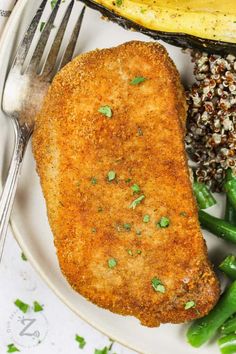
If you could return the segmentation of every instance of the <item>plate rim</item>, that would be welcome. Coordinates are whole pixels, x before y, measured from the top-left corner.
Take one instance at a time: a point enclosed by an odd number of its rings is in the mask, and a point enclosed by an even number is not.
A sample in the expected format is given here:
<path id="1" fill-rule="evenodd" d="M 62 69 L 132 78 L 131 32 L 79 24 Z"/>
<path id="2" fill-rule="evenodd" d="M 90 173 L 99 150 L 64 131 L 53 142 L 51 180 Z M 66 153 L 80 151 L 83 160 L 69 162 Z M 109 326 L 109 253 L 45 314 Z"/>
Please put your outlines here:
<path id="1" fill-rule="evenodd" d="M 88 319 L 85 314 L 81 314 L 78 307 L 74 306 L 69 299 L 65 296 L 63 294 L 59 287 L 55 286 L 54 284 L 43 270 L 40 265 L 40 263 L 35 260 L 27 245 L 27 240 L 22 237 L 22 233 L 19 229 L 14 221 L 14 217 L 11 215 L 10 224 L 11 230 L 14 237 L 22 251 L 25 253 L 29 262 L 41 278 L 45 283 L 53 292 L 62 303 L 81 319 L 87 323 L 99 332 L 109 337 L 113 338 L 116 342 L 121 344 L 128 349 L 132 350 L 138 354 L 149 354 L 146 350 L 146 348 L 142 349 L 142 351 L 127 342 L 128 339 L 122 339 L 122 336 L 118 337 L 111 332 L 111 333 L 102 327 L 95 323 L 93 319 Z M 15 32 L 14 31 L 16 28 L 16 22 L 18 22 L 19 18 L 26 7 L 29 4 L 30 0 L 18 0 L 10 16 L 2 33 L 0 40 L 0 53 L 4 53 L 6 49 L 7 39 L 12 38 Z M 0 191 L 2 185 L 0 176 Z M 10 33 L 13 32 L 13 35 Z M 30 232 L 27 233 L 30 235 Z M 157 353 L 154 354 L 158 354 L 161 352 Z M 24 17 L 23 20 L 24 23 Z"/>

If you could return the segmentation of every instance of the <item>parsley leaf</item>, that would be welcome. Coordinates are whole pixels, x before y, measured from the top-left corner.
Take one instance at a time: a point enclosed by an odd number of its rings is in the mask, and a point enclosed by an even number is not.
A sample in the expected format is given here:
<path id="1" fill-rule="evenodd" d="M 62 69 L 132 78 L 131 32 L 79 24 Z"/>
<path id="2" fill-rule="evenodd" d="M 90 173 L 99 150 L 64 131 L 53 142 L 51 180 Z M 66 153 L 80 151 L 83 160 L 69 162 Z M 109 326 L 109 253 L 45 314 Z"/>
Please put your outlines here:
<path id="1" fill-rule="evenodd" d="M 123 226 L 125 230 L 130 231 L 131 229 L 131 224 L 129 223 L 124 223 Z"/>
<path id="2" fill-rule="evenodd" d="M 150 220 L 150 215 L 146 214 L 145 216 L 144 214 L 143 221 L 144 223 L 148 223 Z"/>
<path id="3" fill-rule="evenodd" d="M 123 3 L 123 0 L 116 0 L 116 4 L 119 8 Z"/>
<path id="4" fill-rule="evenodd" d="M 6 346 L 8 347 L 7 353 L 21 352 L 20 351 L 13 343 Z"/>
<path id="5" fill-rule="evenodd" d="M 156 224 L 158 227 L 165 228 L 169 226 L 170 222 L 169 218 L 167 217 L 161 217 L 160 219 Z"/>
<path id="6" fill-rule="evenodd" d="M 127 252 L 129 255 L 133 256 L 133 254 L 132 250 L 128 249 Z"/>
<path id="7" fill-rule="evenodd" d="M 184 307 L 185 309 L 186 310 L 187 310 L 196 306 L 195 302 L 191 300 L 191 301 L 186 302 Z"/>
<path id="8" fill-rule="evenodd" d="M 24 253 L 22 251 L 21 256 L 22 260 L 27 261 L 27 259 Z"/>
<path id="9" fill-rule="evenodd" d="M 86 344 L 86 342 L 84 338 L 76 334 L 75 336 L 75 340 L 79 343 L 79 348 L 82 349 L 83 349 Z"/>
<path id="10" fill-rule="evenodd" d="M 92 185 L 96 185 L 97 183 L 97 179 L 94 177 L 91 178 L 91 183 Z"/>
<path id="11" fill-rule="evenodd" d="M 106 105 L 105 106 L 101 106 L 98 110 L 98 112 L 109 118 L 111 118 L 113 113 L 112 114 L 112 110 L 110 106 Z"/>
<path id="12" fill-rule="evenodd" d="M 13 303 L 24 313 L 26 313 L 28 311 L 29 307 L 29 305 L 23 302 L 19 299 L 18 299 Z"/>
<path id="13" fill-rule="evenodd" d="M 56 5 L 58 0 L 51 0 L 51 7 L 53 10 Z"/>
<path id="14" fill-rule="evenodd" d="M 42 305 L 41 305 L 36 301 L 34 301 L 33 305 L 34 303 L 34 312 L 38 312 L 43 311 L 43 309 Z"/>
<path id="15" fill-rule="evenodd" d="M 146 78 L 139 76 L 134 78 L 133 78 L 130 83 L 132 85 L 137 85 L 147 80 Z"/>
<path id="16" fill-rule="evenodd" d="M 104 348 L 100 350 L 101 349 L 95 349 L 94 354 L 108 354 L 109 352 L 109 348 L 108 347 L 104 347 Z"/>
<path id="17" fill-rule="evenodd" d="M 135 194 L 138 193 L 136 194 L 140 193 L 140 188 L 137 184 L 133 184 L 131 187 L 131 188 L 133 192 L 133 194 Z"/>
<path id="18" fill-rule="evenodd" d="M 162 283 L 158 278 L 154 277 L 151 281 L 151 282 L 153 289 L 157 292 L 165 293 L 165 287 Z"/>
<path id="19" fill-rule="evenodd" d="M 145 200 L 145 196 L 143 195 L 142 195 L 133 201 L 132 202 L 129 206 L 130 209 L 135 209 L 137 205 L 141 203 L 144 198 Z"/>
<path id="20" fill-rule="evenodd" d="M 109 182 L 115 179 L 116 177 L 116 173 L 113 171 L 109 171 L 107 177 Z"/>
<path id="21" fill-rule="evenodd" d="M 140 11 L 143 15 L 147 10 L 148 9 L 142 8 L 141 7 Z"/>
<path id="22" fill-rule="evenodd" d="M 112 258 L 111 257 L 108 261 L 108 265 L 110 269 L 114 269 L 112 268 L 116 267 L 117 263 L 116 259 Z"/>
<path id="23" fill-rule="evenodd" d="M 39 27 L 40 32 L 42 32 L 44 28 L 46 23 L 45 22 L 41 22 L 40 25 L 40 29 Z"/>

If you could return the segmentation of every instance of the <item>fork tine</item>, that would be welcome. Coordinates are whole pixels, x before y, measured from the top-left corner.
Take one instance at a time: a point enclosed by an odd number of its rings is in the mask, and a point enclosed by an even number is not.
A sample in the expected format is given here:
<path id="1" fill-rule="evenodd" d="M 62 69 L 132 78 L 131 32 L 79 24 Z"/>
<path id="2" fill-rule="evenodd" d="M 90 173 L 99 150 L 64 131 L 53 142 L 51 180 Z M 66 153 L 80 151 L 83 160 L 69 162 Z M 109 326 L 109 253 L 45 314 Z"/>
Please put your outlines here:
<path id="1" fill-rule="evenodd" d="M 68 7 L 62 20 L 54 40 L 52 44 L 49 48 L 47 53 L 43 57 L 43 64 L 42 66 L 40 62 L 39 68 L 39 70 L 41 66 L 43 68 L 36 73 L 41 74 L 42 74 L 46 76 L 55 71 L 53 69 L 54 67 L 58 57 L 58 55 L 61 45 L 67 26 L 74 4 L 75 0 L 71 0 L 71 1 Z M 47 79 L 50 80 L 50 78 Z"/>
<path id="2" fill-rule="evenodd" d="M 54 21 L 56 17 L 60 4 L 62 0 L 57 0 L 57 1 L 46 24 L 43 29 L 32 57 L 28 65 L 25 70 L 27 71 L 29 69 L 36 70 L 40 62 L 46 45 L 50 34 L 54 24 Z"/>
<path id="3" fill-rule="evenodd" d="M 61 69 L 63 67 L 70 61 L 72 60 L 74 52 L 79 35 L 85 12 L 86 7 L 85 5 L 82 9 L 74 28 L 72 33 L 70 41 L 64 52 L 58 65 L 56 69 L 57 71 Z"/>
<path id="4" fill-rule="evenodd" d="M 39 8 L 30 25 L 25 33 L 24 37 L 19 46 L 16 53 L 15 57 L 13 61 L 12 67 L 16 65 L 22 66 L 24 62 L 30 47 L 33 39 L 40 20 L 47 3 L 47 0 L 43 0 Z"/>

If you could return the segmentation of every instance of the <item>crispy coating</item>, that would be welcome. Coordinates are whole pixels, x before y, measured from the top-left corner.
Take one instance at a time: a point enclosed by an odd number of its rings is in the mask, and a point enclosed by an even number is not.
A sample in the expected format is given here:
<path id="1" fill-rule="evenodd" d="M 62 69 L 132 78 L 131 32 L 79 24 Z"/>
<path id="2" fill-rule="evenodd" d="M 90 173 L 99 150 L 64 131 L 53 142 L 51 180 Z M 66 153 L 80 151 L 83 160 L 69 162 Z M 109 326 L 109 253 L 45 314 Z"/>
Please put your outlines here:
<path id="1" fill-rule="evenodd" d="M 50 88 L 41 111 L 36 120 L 36 127 L 33 137 L 33 149 L 47 206 L 48 215 L 56 246 L 61 269 L 73 288 L 85 297 L 100 306 L 120 314 L 136 316 L 142 324 L 150 327 L 169 322 L 179 323 L 203 316 L 209 312 L 219 298 L 219 285 L 208 259 L 206 248 L 199 225 L 196 206 L 190 183 L 183 140 L 184 136 L 183 124 L 186 114 L 186 103 L 178 72 L 164 48 L 158 43 L 128 42 L 115 48 L 99 50 L 78 56 L 56 76 Z M 152 278 L 157 278 L 164 285 L 165 293 L 157 291 L 152 286 Z M 106 104 L 112 109 L 112 117 L 108 118 L 97 110 Z M 171 223 L 164 229 L 156 224 L 163 216 L 168 217 Z M 146 197 L 134 209 L 129 207 L 131 202 L 142 195 Z M 140 76 L 148 79 L 137 85 L 130 85 L 131 79 Z M 109 171 L 116 172 L 116 178 L 109 182 L 107 176 Z M 195 307 L 184 309 L 187 301 L 194 301 Z M 132 187 L 136 183 L 141 191 L 134 194 Z M 109 267 L 109 259 L 116 259 L 116 266 Z M 144 214 L 150 217 L 149 222 L 143 222 Z"/>

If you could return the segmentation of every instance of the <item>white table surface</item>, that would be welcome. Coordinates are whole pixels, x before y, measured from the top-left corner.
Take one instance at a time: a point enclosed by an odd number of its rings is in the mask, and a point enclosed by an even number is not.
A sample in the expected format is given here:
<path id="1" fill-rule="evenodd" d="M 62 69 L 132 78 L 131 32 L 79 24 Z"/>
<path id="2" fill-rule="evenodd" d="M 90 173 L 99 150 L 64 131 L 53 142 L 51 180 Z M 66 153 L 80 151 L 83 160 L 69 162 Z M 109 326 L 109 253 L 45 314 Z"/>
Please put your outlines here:
<path id="1" fill-rule="evenodd" d="M 0 265 L 0 353 L 6 353 L 8 344 L 15 342 L 17 348 L 24 354 L 72 354 L 76 353 L 87 354 L 94 354 L 95 348 L 102 349 L 111 343 L 108 337 L 104 335 L 82 320 L 63 304 L 47 286 L 32 267 L 28 261 L 21 260 L 21 251 L 9 228 L 2 261 Z M 44 308 L 42 312 L 36 314 L 32 311 L 25 315 L 14 306 L 14 301 L 18 298 L 28 304 L 33 304 L 34 301 L 38 301 Z M 134 352 L 123 346 L 115 342 L 109 354 L 134 354 Z M 86 344 L 84 348 L 80 349 L 78 344 L 75 340 L 75 333 L 85 338 Z M 40 338 L 45 338 L 38 344 L 37 335 L 37 330 Z M 22 325 L 22 315 L 25 320 Z M 27 317 L 32 320 L 27 322 Z M 36 336 L 31 334 L 36 333 Z M 28 328 L 25 327 L 30 324 Z"/>

